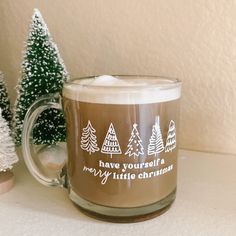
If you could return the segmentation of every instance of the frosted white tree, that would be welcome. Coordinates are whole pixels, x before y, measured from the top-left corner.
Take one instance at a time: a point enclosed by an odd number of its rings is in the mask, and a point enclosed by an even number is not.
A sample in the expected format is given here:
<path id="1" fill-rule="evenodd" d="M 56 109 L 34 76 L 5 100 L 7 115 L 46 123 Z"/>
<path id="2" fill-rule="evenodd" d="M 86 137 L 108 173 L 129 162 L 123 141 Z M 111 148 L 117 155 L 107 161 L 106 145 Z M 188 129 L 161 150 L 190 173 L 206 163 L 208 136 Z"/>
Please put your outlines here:
<path id="1" fill-rule="evenodd" d="M 2 116 L 2 111 L 0 108 L 0 172 L 5 171 L 12 168 L 14 163 L 18 162 L 18 158 L 15 151 L 15 146 L 12 138 L 10 135 L 10 129 L 7 122 Z"/>
<path id="2" fill-rule="evenodd" d="M 126 155 L 133 156 L 134 158 L 139 156 L 140 155 L 144 154 L 144 149 L 142 143 L 142 141 L 139 135 L 137 128 L 138 125 L 136 124 L 137 123 L 133 124 L 133 127 L 129 141 L 129 144 L 127 146 L 128 148 L 125 154 Z"/>
<path id="3" fill-rule="evenodd" d="M 81 148 L 86 151 L 89 152 L 90 155 L 95 152 L 100 150 L 99 149 L 97 143 L 97 139 L 96 134 L 95 136 L 96 131 L 93 127 L 90 121 L 89 119 L 86 127 L 84 128 L 83 129 L 81 140 Z"/>
<path id="4" fill-rule="evenodd" d="M 113 124 L 111 123 L 108 130 L 102 146 L 101 152 L 105 154 L 110 154 L 111 159 L 112 158 L 112 154 L 120 154 L 122 153 L 120 147 L 118 140 Z"/>
<path id="5" fill-rule="evenodd" d="M 148 150 L 148 155 L 155 155 L 155 156 L 159 153 L 160 153 L 164 150 L 164 146 L 163 142 L 162 135 L 160 127 L 160 120 L 159 115 L 156 119 L 155 123 L 152 128 L 152 133 L 151 137 L 149 141 Z"/>
<path id="6" fill-rule="evenodd" d="M 175 123 L 172 119 L 169 124 L 169 127 L 166 141 L 165 152 L 172 152 L 172 150 L 176 148 L 176 132 Z"/>

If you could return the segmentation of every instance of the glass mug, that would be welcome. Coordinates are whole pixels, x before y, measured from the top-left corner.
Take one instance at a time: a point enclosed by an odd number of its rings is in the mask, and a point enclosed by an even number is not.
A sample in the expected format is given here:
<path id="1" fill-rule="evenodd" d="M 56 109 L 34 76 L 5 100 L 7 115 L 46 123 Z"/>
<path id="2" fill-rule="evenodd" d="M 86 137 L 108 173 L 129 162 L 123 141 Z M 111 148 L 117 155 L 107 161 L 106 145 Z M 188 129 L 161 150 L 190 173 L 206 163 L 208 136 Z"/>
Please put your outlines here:
<path id="1" fill-rule="evenodd" d="M 48 186 L 67 186 L 70 199 L 83 211 L 88 214 L 108 221 L 125 222 L 145 220 L 160 214 L 167 210 L 176 197 L 177 173 L 178 135 L 178 125 L 179 107 L 181 92 L 181 81 L 164 77 L 150 76 L 101 76 L 99 77 L 89 77 L 72 80 L 65 83 L 63 89 L 62 96 L 49 95 L 38 100 L 31 106 L 26 115 L 23 127 L 22 144 L 23 155 L 27 166 L 32 175 L 41 183 Z M 41 171 L 32 157 L 30 150 L 30 141 L 32 137 L 32 129 L 39 114 L 50 107 L 63 110 L 66 122 L 67 134 L 67 146 L 68 158 L 66 166 L 58 177 L 50 178 Z"/>

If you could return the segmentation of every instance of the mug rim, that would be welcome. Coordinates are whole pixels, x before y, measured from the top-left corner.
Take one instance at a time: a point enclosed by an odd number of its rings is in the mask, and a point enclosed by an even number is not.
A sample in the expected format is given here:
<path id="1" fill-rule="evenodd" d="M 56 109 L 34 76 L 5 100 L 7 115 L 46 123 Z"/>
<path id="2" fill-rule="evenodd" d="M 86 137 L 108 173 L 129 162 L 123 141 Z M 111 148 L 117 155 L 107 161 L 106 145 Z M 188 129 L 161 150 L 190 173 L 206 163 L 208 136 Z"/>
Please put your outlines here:
<path id="1" fill-rule="evenodd" d="M 153 80 L 153 83 L 144 84 L 140 85 L 135 84 L 127 86 L 128 85 L 114 85 L 110 84 L 104 85 L 91 84 L 79 83 L 85 80 L 94 79 L 100 76 L 105 76 L 99 74 L 97 75 L 84 76 L 78 77 L 74 77 L 66 81 L 65 80 L 65 84 L 70 85 L 75 85 L 83 87 L 100 88 L 140 88 L 155 87 L 159 87 L 165 89 L 173 88 L 174 87 L 178 87 L 182 85 L 182 81 L 179 79 L 175 77 L 164 76 L 160 75 L 149 75 L 129 74 L 120 74 L 104 75 L 107 76 L 111 76 L 125 80 L 125 76 L 127 80 L 128 79 L 137 80 L 142 79 Z M 163 83 L 159 83 L 162 79 Z"/>

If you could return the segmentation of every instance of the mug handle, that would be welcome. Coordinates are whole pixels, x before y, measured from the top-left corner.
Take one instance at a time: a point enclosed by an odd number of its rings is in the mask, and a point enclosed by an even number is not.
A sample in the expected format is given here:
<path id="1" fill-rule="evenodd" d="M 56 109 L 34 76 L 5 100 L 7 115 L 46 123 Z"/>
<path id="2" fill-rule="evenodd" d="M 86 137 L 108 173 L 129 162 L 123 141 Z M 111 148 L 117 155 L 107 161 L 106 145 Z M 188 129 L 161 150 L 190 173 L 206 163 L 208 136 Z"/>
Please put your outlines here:
<path id="1" fill-rule="evenodd" d="M 30 172 L 35 178 L 37 180 L 44 185 L 49 186 L 61 186 L 66 187 L 66 172 L 64 167 L 56 178 L 51 178 L 45 175 L 36 164 L 31 154 L 30 145 L 33 140 L 33 128 L 36 121 L 40 114 L 47 109 L 53 108 L 57 109 L 62 110 L 61 97 L 59 93 L 55 94 L 51 94 L 41 97 L 32 104 L 28 110 L 25 116 L 23 124 L 22 137 L 22 151 L 25 162 L 27 167 Z"/>

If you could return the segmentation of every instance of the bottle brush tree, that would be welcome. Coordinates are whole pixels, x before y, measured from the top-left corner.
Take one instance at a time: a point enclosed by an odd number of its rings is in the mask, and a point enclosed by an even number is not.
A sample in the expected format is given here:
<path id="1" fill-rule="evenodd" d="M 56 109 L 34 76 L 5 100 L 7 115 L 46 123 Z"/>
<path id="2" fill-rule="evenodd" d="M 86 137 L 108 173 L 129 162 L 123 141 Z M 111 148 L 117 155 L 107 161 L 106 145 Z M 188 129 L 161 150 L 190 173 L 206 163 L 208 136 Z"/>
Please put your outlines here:
<path id="1" fill-rule="evenodd" d="M 12 112 L 10 106 L 10 101 L 8 95 L 8 93 L 6 85 L 4 81 L 4 77 L 2 72 L 0 70 L 0 108 L 2 111 L 2 116 L 8 123 L 9 127 L 11 127 L 12 117 Z"/>
<path id="2" fill-rule="evenodd" d="M 0 109 L 0 172 L 7 171 L 7 170 L 12 169 L 14 163 L 18 162 L 18 158 L 15 151 L 15 145 L 13 141 L 13 139 L 10 134 L 10 129 L 8 125 L 8 123 L 3 117 L 1 107 Z"/>
<path id="3" fill-rule="evenodd" d="M 18 95 L 15 106 L 14 119 L 14 123 L 15 141 L 17 145 L 21 145 L 21 141 L 23 122 L 27 111 L 34 101 L 36 101 L 41 96 L 52 93 L 61 92 L 64 83 L 69 77 L 62 59 L 56 45 L 53 41 L 46 24 L 43 19 L 39 10 L 35 9 L 33 15 L 30 27 L 22 64 L 22 75 L 17 87 Z M 54 144 L 58 142 L 65 141 L 65 121 L 62 112 L 55 109 L 48 109 L 41 114 L 35 124 L 33 131 L 33 140 L 34 144 Z"/>

